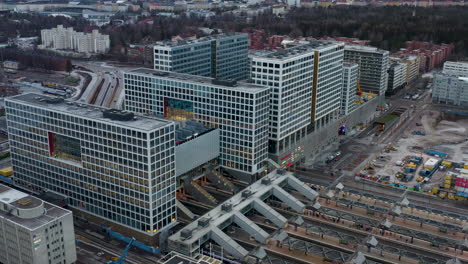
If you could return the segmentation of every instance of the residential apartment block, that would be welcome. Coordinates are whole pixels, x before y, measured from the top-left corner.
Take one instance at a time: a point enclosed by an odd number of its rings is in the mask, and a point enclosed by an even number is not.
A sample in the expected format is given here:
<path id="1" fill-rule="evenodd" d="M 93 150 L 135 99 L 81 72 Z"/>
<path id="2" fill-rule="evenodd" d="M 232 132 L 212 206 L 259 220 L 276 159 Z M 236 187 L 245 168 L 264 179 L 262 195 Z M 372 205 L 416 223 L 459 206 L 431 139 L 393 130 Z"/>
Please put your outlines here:
<path id="1" fill-rule="evenodd" d="M 271 52 L 263 51 L 253 52 L 250 57 L 251 63 L 251 79 L 256 84 L 266 86 L 270 88 L 269 152 L 274 155 L 281 153 L 292 146 L 298 141 L 306 136 L 307 127 L 311 122 L 311 110 L 312 102 L 311 98 L 313 85 L 314 63 L 314 56 L 315 52 L 308 44 Z"/>
<path id="2" fill-rule="evenodd" d="M 414 80 L 419 76 L 419 71 L 420 57 L 412 55 L 410 56 L 405 56 L 399 57 L 391 55 L 393 56 L 389 57 L 390 63 L 395 62 L 402 63 L 406 64 L 406 83 L 410 83 Z"/>
<path id="3" fill-rule="evenodd" d="M 345 52 L 344 57 L 345 61 L 359 64 L 359 77 L 361 89 L 367 92 L 371 92 L 380 95 L 384 95 L 387 89 L 388 79 L 388 75 L 387 73 L 389 61 L 389 53 L 390 52 L 373 47 L 365 46 L 347 45 L 345 48 Z"/>
<path id="4" fill-rule="evenodd" d="M 468 106 L 468 62 L 445 62 L 442 72 L 434 74 L 432 93 L 432 99 L 433 103 L 446 104 L 461 106 Z"/>
<path id="5" fill-rule="evenodd" d="M 351 63 L 345 62 L 343 68 L 343 85 L 341 105 L 341 112 L 343 115 L 347 115 L 353 111 L 357 106 L 356 102 L 357 98 L 356 94 L 357 90 L 358 67 L 360 67 L 355 63 Z"/>
<path id="6" fill-rule="evenodd" d="M 44 49 L 67 50 L 72 50 L 76 52 L 83 53 L 95 53 L 100 54 L 107 53 L 110 47 L 110 40 L 109 35 L 100 34 L 98 30 L 93 30 L 91 33 L 75 32 L 72 27 L 64 28 L 63 25 L 58 25 L 57 28 L 41 30 L 42 45 L 39 46 Z"/>
<path id="7" fill-rule="evenodd" d="M 227 33 L 201 38 L 194 40 L 170 41 L 162 42 L 154 46 L 154 69 L 164 71 L 183 73 L 226 80 L 243 80 L 248 78 L 248 35 L 241 33 Z"/>
<path id="8" fill-rule="evenodd" d="M 252 175 L 262 172 L 264 168 L 264 162 L 267 158 L 269 107 L 270 93 L 269 88 L 244 82 L 226 81 L 185 74 L 144 69 L 136 69 L 124 73 L 125 104 L 126 110 L 133 112 L 160 116 L 177 121 L 194 120 L 202 123 L 208 127 L 220 128 L 220 165 L 224 168 L 245 176 Z"/>
<path id="9" fill-rule="evenodd" d="M 151 117 L 139 116 L 128 112 L 103 108 L 36 94 L 23 94 L 6 99 L 6 110 L 12 161 L 15 173 L 15 182 L 28 188 L 56 192 L 67 196 L 70 207 L 84 213 L 88 216 L 103 219 L 102 224 L 114 223 L 133 231 L 138 235 L 150 236 L 156 239 L 158 233 L 172 225 L 176 220 L 175 189 L 174 122 Z"/>
<path id="10" fill-rule="evenodd" d="M 62 208 L 43 201 L 30 195 L 0 184 L 0 263 L 7 264 L 40 264 L 44 263 L 57 264 L 71 264 L 77 261 L 73 220 L 72 212 Z"/>
<path id="11" fill-rule="evenodd" d="M 406 83 L 406 72 L 407 74 L 406 64 L 402 63 L 394 62 L 392 64 L 391 62 L 388 72 L 388 85 L 387 92 L 391 93 L 398 89 L 403 87 Z"/>
<path id="12" fill-rule="evenodd" d="M 447 61 L 446 63 L 445 61 L 443 68 L 443 72 L 449 74 L 453 74 L 463 76 L 467 76 L 468 78 L 468 62 L 457 62 Z"/>

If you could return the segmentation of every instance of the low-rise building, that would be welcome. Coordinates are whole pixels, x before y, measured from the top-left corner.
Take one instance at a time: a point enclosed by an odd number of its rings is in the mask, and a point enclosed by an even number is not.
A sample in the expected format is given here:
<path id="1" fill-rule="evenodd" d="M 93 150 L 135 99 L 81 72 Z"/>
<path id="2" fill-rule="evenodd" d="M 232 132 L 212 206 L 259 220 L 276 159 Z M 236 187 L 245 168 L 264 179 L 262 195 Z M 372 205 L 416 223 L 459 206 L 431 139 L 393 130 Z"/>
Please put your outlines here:
<path id="1" fill-rule="evenodd" d="M 15 70 L 19 70 L 24 68 L 24 67 L 20 62 L 12 61 L 4 61 L 3 63 L 3 67 L 4 69 Z"/>
<path id="2" fill-rule="evenodd" d="M 4 185 L 0 184 L 0 263 L 8 264 L 19 263 L 26 264 L 47 263 L 51 264 L 68 263 L 73 263 L 77 262 L 72 212 L 62 208 L 43 201 L 30 195 L 16 190 Z"/>
<path id="3" fill-rule="evenodd" d="M 406 64 L 406 75 L 405 80 L 406 78 L 406 83 L 410 83 L 414 80 L 419 76 L 419 70 L 420 58 L 419 56 L 411 55 L 406 56 L 404 55 L 399 57 L 393 55 L 389 58 L 390 62 L 395 62 L 402 63 Z"/>
<path id="4" fill-rule="evenodd" d="M 461 106 L 468 106 L 468 76 L 461 76 L 456 74 L 450 73 L 438 73 L 434 75 L 432 94 L 432 102 L 439 104 L 447 104 Z"/>

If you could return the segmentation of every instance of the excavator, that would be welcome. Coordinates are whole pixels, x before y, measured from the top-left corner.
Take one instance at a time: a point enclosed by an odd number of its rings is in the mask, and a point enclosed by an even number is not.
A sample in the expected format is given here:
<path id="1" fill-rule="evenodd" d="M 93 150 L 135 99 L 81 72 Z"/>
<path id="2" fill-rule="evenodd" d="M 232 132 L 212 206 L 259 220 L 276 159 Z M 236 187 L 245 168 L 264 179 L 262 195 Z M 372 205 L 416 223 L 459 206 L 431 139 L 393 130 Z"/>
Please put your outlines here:
<path id="1" fill-rule="evenodd" d="M 126 263 L 124 262 L 127 256 L 128 252 L 130 249 L 132 245 L 135 240 L 135 238 L 132 238 L 129 243 L 125 248 L 122 253 L 120 257 L 112 257 L 116 259 L 112 259 L 105 264 L 122 264 Z"/>

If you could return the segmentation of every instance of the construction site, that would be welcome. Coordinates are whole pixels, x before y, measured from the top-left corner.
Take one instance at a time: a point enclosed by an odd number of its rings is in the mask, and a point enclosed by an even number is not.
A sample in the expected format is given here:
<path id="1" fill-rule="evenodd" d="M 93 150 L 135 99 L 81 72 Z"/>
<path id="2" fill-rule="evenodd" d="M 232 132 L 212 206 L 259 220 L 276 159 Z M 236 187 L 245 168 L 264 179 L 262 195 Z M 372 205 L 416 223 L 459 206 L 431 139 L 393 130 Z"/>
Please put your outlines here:
<path id="1" fill-rule="evenodd" d="M 414 191 L 437 195 L 441 198 L 466 200 L 466 193 L 465 186 L 456 185 L 457 177 L 463 178 L 468 168 L 468 116 L 463 113 L 426 110 L 413 119 L 397 140 L 390 145 L 385 147 L 383 151 L 367 164 L 358 176 L 396 187 Z"/>

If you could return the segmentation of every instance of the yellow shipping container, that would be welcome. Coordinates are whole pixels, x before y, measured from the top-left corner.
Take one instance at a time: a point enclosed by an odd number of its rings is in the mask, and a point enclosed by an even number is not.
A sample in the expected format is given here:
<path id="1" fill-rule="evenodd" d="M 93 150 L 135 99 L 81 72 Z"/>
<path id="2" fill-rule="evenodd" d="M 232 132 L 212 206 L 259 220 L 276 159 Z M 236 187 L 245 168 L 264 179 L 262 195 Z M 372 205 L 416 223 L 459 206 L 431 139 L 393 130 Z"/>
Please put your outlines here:
<path id="1" fill-rule="evenodd" d="M 442 161 L 442 163 L 441 164 L 447 168 L 451 168 L 452 164 L 452 162 L 448 161 Z"/>
<path id="2" fill-rule="evenodd" d="M 434 194 L 437 194 L 439 190 L 437 189 L 439 188 L 434 187 L 432 190 L 433 195 Z"/>
<path id="3" fill-rule="evenodd" d="M 12 175 L 13 173 L 13 168 L 11 167 L 6 167 L 8 168 L 0 169 L 0 175 L 8 177 Z"/>
<path id="4" fill-rule="evenodd" d="M 451 185 L 449 184 L 445 184 L 444 187 L 446 189 L 450 189 L 451 187 Z"/>
<path id="5" fill-rule="evenodd" d="M 413 163 L 410 163 L 406 165 L 408 166 L 406 167 L 415 168 L 417 167 L 417 165 Z"/>
<path id="6" fill-rule="evenodd" d="M 447 175 L 443 178 L 446 180 L 452 180 L 453 178 L 453 176 L 451 175 Z"/>
<path id="7" fill-rule="evenodd" d="M 468 169 L 468 164 L 466 164 L 465 166 L 464 164 L 464 169 Z"/>
<path id="8" fill-rule="evenodd" d="M 433 167 L 424 166 L 424 169 L 426 169 L 430 171 L 434 170 L 433 169 Z"/>

